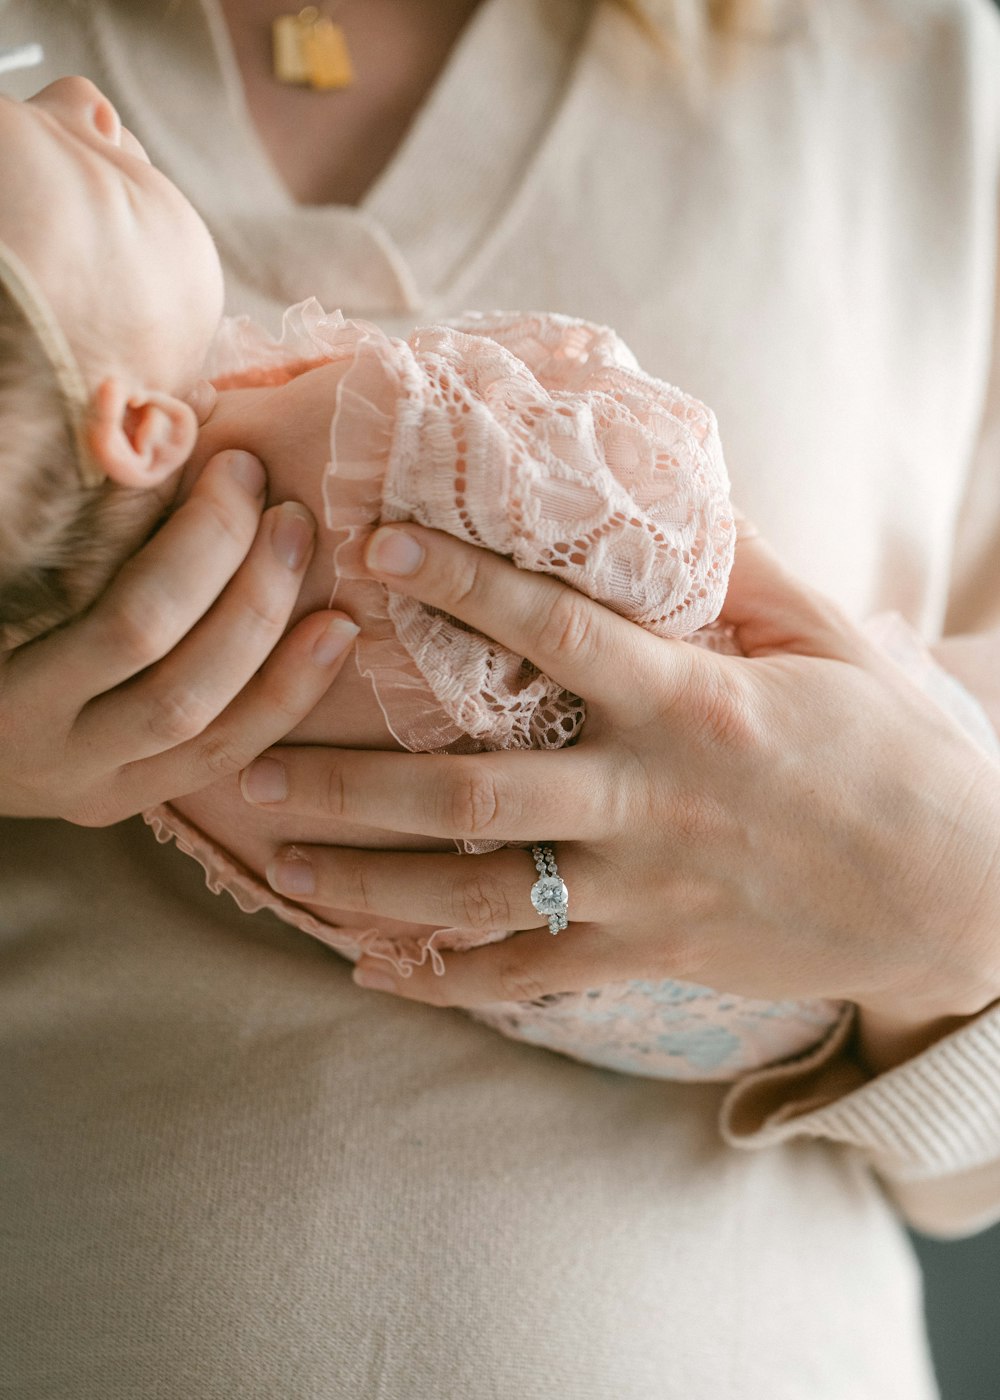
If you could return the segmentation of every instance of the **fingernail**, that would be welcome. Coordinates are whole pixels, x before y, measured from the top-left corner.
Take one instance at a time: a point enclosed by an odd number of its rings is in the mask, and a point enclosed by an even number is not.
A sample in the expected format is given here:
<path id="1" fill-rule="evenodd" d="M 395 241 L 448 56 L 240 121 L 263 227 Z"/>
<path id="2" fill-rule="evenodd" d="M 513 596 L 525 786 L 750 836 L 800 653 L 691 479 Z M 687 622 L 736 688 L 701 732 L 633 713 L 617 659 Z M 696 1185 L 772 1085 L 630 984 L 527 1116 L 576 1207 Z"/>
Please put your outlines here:
<path id="1" fill-rule="evenodd" d="M 345 618 L 337 618 L 330 621 L 313 646 L 313 659 L 321 667 L 331 665 L 346 649 L 357 635 L 360 629 L 355 623 Z"/>
<path id="2" fill-rule="evenodd" d="M 390 975 L 384 972 L 361 967 L 357 967 L 354 972 L 352 978 L 355 984 L 364 988 L 385 992 L 396 992 L 396 982 Z"/>
<path id="3" fill-rule="evenodd" d="M 365 562 L 372 570 L 398 575 L 408 575 L 415 572 L 424 559 L 425 551 L 413 536 L 400 529 L 383 527 L 375 531 L 366 549 Z"/>
<path id="4" fill-rule="evenodd" d="M 303 563 L 311 547 L 313 539 L 313 525 L 312 518 L 304 507 L 295 502 L 285 502 L 278 510 L 272 532 L 272 546 L 278 559 L 291 570 L 297 570 Z"/>
<path id="5" fill-rule="evenodd" d="M 311 864 L 300 852 L 293 855 L 289 854 L 272 861 L 267 867 L 267 878 L 272 887 L 280 892 L 298 896 L 314 894 L 315 890 L 315 875 Z"/>
<path id="6" fill-rule="evenodd" d="M 264 467 L 258 458 L 252 454 L 244 451 L 235 450 L 229 453 L 228 466 L 231 475 L 255 499 L 259 498 L 266 490 L 266 475 Z"/>
<path id="7" fill-rule="evenodd" d="M 244 798 L 253 803 L 271 803 L 284 801 L 288 794 L 287 772 L 284 764 L 272 758 L 262 758 L 255 761 L 245 769 L 241 775 L 241 788 Z"/>

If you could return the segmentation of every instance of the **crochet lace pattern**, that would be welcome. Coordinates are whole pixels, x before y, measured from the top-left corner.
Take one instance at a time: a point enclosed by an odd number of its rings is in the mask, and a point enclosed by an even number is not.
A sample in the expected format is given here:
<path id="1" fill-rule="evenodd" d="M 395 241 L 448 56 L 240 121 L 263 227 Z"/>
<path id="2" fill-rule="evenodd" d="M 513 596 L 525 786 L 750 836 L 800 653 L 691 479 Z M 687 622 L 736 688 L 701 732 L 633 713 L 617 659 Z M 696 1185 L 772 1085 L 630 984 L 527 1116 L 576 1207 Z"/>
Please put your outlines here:
<path id="1" fill-rule="evenodd" d="M 586 717 L 585 704 L 520 657 L 447 615 L 374 583 L 359 566 L 362 543 L 380 521 L 414 520 L 505 556 L 524 569 L 552 574 L 658 635 L 735 653 L 729 632 L 715 624 L 726 590 L 736 535 L 715 416 L 700 402 L 643 372 L 624 343 L 609 329 L 559 315 L 470 315 L 448 325 L 419 329 L 405 342 L 308 302 L 286 313 L 282 337 L 274 342 L 246 319 L 224 323 L 211 368 L 217 382 L 277 382 L 321 361 L 348 361 L 331 406 L 330 457 L 323 482 L 328 546 L 336 579 L 351 582 L 353 611 L 365 621 L 356 645 L 357 665 L 370 678 L 387 724 L 404 749 L 426 752 L 558 748 L 577 740 Z M 610 1069 L 671 1079 L 726 1079 L 812 1048 L 847 1014 L 838 1001 L 757 1001 L 675 981 L 635 981 L 477 1010 L 474 1016 L 510 1036 Z M 260 878 L 168 806 L 145 814 L 161 840 L 173 839 L 204 866 L 211 888 L 228 890 L 245 910 L 268 908 L 353 959 L 363 952 L 391 960 L 402 975 L 428 959 L 443 973 L 441 951 L 501 940 L 509 932 L 442 929 L 416 939 L 392 938 L 375 929 L 338 929 L 275 894 Z M 893 624 L 882 629 L 917 680 L 939 686 L 943 672 Z M 495 848 L 497 842 L 466 842 L 469 853 Z"/>

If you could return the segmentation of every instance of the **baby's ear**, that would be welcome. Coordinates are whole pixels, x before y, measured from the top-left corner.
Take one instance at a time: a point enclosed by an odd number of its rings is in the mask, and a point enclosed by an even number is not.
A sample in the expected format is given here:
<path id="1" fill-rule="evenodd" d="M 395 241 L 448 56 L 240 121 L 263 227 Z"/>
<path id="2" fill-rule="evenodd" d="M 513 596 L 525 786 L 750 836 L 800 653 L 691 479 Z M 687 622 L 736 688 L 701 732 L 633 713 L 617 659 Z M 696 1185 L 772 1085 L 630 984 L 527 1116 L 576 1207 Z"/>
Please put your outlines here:
<path id="1" fill-rule="evenodd" d="M 119 485 L 134 488 L 150 488 L 162 482 L 185 463 L 197 440 L 198 424 L 194 410 L 179 398 L 152 390 L 129 388 L 120 380 L 111 377 L 100 384 L 92 397 L 86 431 L 87 447 L 108 478 Z"/>

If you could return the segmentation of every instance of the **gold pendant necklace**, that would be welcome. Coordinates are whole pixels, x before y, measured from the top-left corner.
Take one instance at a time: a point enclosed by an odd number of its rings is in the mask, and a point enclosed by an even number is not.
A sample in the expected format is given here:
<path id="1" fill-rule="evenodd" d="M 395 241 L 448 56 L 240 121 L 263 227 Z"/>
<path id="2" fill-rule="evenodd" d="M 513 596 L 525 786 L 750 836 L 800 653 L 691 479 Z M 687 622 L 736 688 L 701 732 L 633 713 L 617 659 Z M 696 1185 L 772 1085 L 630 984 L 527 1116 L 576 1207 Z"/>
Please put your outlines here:
<path id="1" fill-rule="evenodd" d="M 315 90 L 328 91 L 349 88 L 354 80 L 354 73 L 343 29 L 315 6 L 308 6 L 296 14 L 279 16 L 272 23 L 273 72 L 276 79 L 283 83 L 307 85 Z"/>

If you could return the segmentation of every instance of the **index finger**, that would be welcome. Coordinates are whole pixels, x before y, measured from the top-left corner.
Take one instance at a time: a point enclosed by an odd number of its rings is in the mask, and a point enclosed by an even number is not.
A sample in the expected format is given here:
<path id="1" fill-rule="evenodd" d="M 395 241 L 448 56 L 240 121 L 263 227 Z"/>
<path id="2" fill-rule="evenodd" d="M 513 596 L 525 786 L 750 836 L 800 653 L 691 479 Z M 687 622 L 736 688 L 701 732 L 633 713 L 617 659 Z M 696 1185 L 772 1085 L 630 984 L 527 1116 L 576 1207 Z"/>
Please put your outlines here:
<path id="1" fill-rule="evenodd" d="M 565 688 L 608 711 L 634 713 L 637 689 L 652 665 L 661 685 L 672 666 L 683 667 L 683 648 L 681 643 L 653 637 L 639 626 L 554 578 L 520 569 L 508 560 L 439 532 L 409 523 L 378 528 L 364 551 L 366 567 L 390 587 L 451 614 L 530 661 Z"/>

